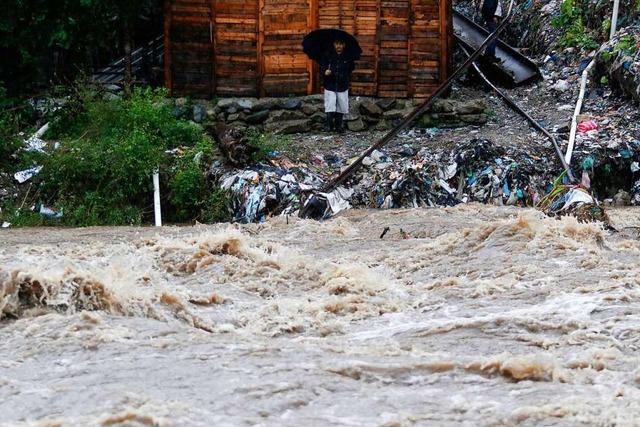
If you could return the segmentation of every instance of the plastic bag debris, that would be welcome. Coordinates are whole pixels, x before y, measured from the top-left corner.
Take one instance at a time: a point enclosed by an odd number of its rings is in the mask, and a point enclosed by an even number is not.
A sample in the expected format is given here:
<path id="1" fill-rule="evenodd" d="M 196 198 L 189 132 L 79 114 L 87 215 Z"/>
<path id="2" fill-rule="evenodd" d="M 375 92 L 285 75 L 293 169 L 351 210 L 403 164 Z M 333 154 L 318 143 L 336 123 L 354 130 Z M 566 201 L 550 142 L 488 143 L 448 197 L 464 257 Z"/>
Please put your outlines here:
<path id="1" fill-rule="evenodd" d="M 598 129 L 600 127 L 598 123 L 596 121 L 592 120 L 587 120 L 577 125 L 577 130 L 584 133 L 589 131 Z"/>
<path id="2" fill-rule="evenodd" d="M 14 176 L 15 180 L 19 182 L 19 183 L 23 183 L 25 182 L 37 174 L 42 170 L 42 166 L 37 166 L 15 173 Z"/>
<path id="3" fill-rule="evenodd" d="M 59 212 L 49 207 L 45 206 L 41 204 L 37 204 L 39 205 L 35 205 L 32 209 L 33 211 L 38 213 L 45 217 L 57 219 L 63 217 L 63 210 L 62 208 Z"/>

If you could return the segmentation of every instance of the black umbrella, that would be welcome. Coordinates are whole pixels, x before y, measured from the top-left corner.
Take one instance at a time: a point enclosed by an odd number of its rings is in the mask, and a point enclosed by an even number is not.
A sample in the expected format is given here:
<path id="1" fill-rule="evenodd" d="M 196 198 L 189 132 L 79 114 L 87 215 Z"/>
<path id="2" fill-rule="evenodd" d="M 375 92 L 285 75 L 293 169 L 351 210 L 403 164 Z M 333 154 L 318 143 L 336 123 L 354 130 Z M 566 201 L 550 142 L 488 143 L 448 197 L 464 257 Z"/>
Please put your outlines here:
<path id="1" fill-rule="evenodd" d="M 362 54 L 362 50 L 354 36 L 343 30 L 332 28 L 325 28 L 312 31 L 303 38 L 302 44 L 304 53 L 311 59 L 319 63 L 325 51 L 333 49 L 333 44 L 336 39 L 342 39 L 345 43 L 345 53 L 349 55 L 354 60 L 358 60 Z"/>

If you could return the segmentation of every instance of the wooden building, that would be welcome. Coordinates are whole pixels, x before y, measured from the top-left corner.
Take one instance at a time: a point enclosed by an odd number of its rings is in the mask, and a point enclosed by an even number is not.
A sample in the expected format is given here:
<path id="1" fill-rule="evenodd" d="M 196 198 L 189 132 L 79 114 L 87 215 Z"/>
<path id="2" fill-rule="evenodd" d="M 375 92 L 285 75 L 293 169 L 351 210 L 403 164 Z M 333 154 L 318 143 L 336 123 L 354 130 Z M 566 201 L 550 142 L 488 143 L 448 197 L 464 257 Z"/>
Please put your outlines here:
<path id="1" fill-rule="evenodd" d="M 317 28 L 339 28 L 355 35 L 364 52 L 351 77 L 350 94 L 380 97 L 428 97 L 449 75 L 451 70 L 452 24 L 451 0 L 165 0 L 165 83 L 172 96 L 189 96 L 202 99 L 217 97 L 279 97 L 320 93 L 321 87 L 317 65 L 303 54 L 301 42 L 305 34 Z"/>

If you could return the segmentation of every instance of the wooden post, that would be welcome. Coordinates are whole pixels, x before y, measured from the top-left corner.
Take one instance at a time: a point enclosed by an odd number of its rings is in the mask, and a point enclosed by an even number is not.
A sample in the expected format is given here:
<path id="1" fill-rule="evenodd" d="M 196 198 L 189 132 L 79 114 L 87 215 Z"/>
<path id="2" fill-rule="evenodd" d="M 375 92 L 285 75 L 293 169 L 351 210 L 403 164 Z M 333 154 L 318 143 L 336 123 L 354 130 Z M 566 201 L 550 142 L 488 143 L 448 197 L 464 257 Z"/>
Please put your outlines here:
<path id="1" fill-rule="evenodd" d="M 212 62 L 211 71 L 211 92 L 210 96 L 215 96 L 217 92 L 217 84 L 216 69 L 217 63 L 216 59 L 217 49 L 217 42 L 216 19 L 216 0 L 211 0 L 210 7 L 209 18 L 209 22 L 210 34 Z"/>
<path id="2" fill-rule="evenodd" d="M 265 72 L 265 61 L 263 53 L 264 38 L 265 26 L 263 13 L 265 5 L 265 0 L 258 0 L 257 21 L 257 29 L 258 33 L 257 44 L 257 76 L 256 81 L 258 92 L 260 97 L 264 97 L 266 95 L 263 83 L 263 79 Z"/>
<path id="3" fill-rule="evenodd" d="M 164 5 L 164 74 L 165 86 L 168 91 L 168 96 L 172 97 L 172 84 L 171 63 L 172 59 L 171 42 L 171 21 L 172 17 L 171 12 L 171 4 L 172 0 L 165 0 Z"/>
<path id="4" fill-rule="evenodd" d="M 307 69 L 309 76 L 309 80 L 307 86 L 307 94 L 309 95 L 314 93 L 319 90 L 319 84 L 318 67 L 314 60 L 307 59 Z M 309 12 L 307 19 L 307 33 L 308 33 L 318 28 L 318 0 L 308 0 Z"/>
<path id="5" fill-rule="evenodd" d="M 439 74 L 440 83 L 446 81 L 452 71 L 453 20 L 452 5 L 451 0 L 440 0 L 440 10 L 439 14 L 440 24 L 440 34 L 441 48 Z"/>

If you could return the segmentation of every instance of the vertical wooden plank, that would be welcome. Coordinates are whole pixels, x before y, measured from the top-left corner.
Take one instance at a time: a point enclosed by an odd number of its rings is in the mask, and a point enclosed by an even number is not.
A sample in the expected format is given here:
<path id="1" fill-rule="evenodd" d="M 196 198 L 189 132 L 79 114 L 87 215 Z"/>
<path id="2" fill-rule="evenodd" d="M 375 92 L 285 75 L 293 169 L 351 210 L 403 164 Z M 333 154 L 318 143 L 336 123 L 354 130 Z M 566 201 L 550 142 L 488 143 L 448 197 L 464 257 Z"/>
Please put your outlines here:
<path id="1" fill-rule="evenodd" d="M 222 97 L 237 96 L 260 96 L 259 86 L 261 61 L 260 52 L 258 47 L 260 8 L 260 0 L 216 0 L 214 9 L 215 15 L 214 29 L 215 37 L 215 50 L 214 55 L 216 67 L 215 72 L 215 94 Z M 263 5 L 269 0 L 264 0 Z"/>
<path id="2" fill-rule="evenodd" d="M 261 86 L 263 96 L 285 96 L 306 94 L 308 90 L 309 78 L 309 72 L 308 57 L 304 54 L 301 44 L 303 37 L 307 34 L 310 20 L 310 0 L 260 0 L 264 6 L 260 9 L 259 20 L 263 25 L 261 32 L 263 36 L 263 42 L 260 48 L 260 55 L 264 64 Z"/>
<path id="3" fill-rule="evenodd" d="M 307 68 L 309 79 L 307 85 L 307 94 L 309 95 L 315 93 L 319 90 L 318 67 L 315 61 L 307 59 Z M 307 22 L 307 34 L 312 31 L 318 28 L 318 0 L 308 0 L 309 12 Z"/>
<path id="4" fill-rule="evenodd" d="M 165 86 L 168 91 L 168 95 L 172 97 L 172 80 L 171 65 L 172 57 L 171 42 L 170 31 L 172 18 L 170 5 L 173 0 L 165 0 L 164 5 L 164 68 Z"/>
<path id="5" fill-rule="evenodd" d="M 258 29 L 257 48 L 256 50 L 258 67 L 257 78 L 257 85 L 260 98 L 265 96 L 265 89 L 263 84 L 265 72 L 265 59 L 263 53 L 263 46 L 265 42 L 265 24 L 263 16 L 263 12 L 265 8 L 265 0 L 258 0 L 258 13 L 257 17 L 258 25 Z"/>
<path id="6" fill-rule="evenodd" d="M 439 83 L 443 83 L 452 73 L 452 67 L 453 25 L 452 0 L 440 0 L 440 37 L 442 44 L 441 56 L 440 79 Z"/>
<path id="7" fill-rule="evenodd" d="M 407 97 L 409 59 L 408 52 L 409 41 L 411 37 L 410 13 L 410 0 L 381 0 L 380 12 L 379 43 L 380 50 L 377 71 L 379 75 L 378 86 L 378 96 L 385 97 Z"/>
<path id="8" fill-rule="evenodd" d="M 212 37 L 212 0 L 165 0 L 165 81 L 171 96 L 191 96 L 197 98 L 203 98 L 210 97 L 213 91 L 214 63 Z"/>
<path id="9" fill-rule="evenodd" d="M 380 59 L 380 37 L 381 15 L 381 0 L 377 0 L 376 5 L 377 12 L 376 19 L 376 39 L 374 55 L 374 86 L 375 90 L 374 95 L 379 96 L 380 87 L 379 86 L 379 75 L 378 71 Z"/>
<path id="10" fill-rule="evenodd" d="M 415 93 L 415 85 L 412 79 L 412 52 L 414 36 L 413 30 L 414 14 L 414 3 L 420 0 L 409 0 L 408 5 L 409 10 L 408 25 L 408 36 L 406 56 L 406 60 L 407 64 L 405 76 L 406 84 L 406 96 L 410 98 L 414 97 Z"/>
<path id="11" fill-rule="evenodd" d="M 215 95 L 217 69 L 216 52 L 217 51 L 215 30 L 216 14 L 216 0 L 210 0 L 209 5 L 210 9 L 209 16 L 209 25 L 211 48 L 211 58 L 212 66 L 210 79 L 211 81 L 211 92 L 210 96 Z"/>

